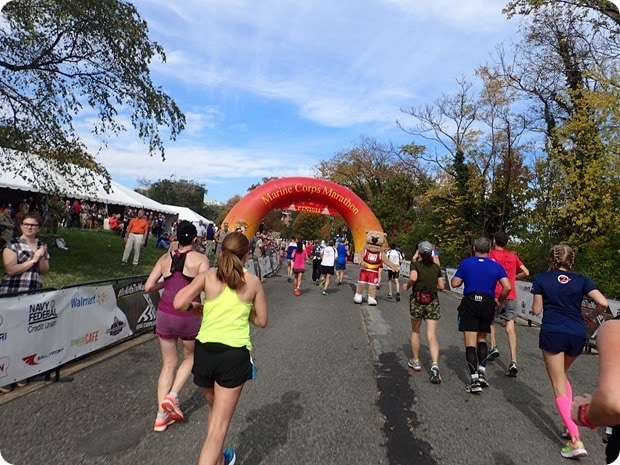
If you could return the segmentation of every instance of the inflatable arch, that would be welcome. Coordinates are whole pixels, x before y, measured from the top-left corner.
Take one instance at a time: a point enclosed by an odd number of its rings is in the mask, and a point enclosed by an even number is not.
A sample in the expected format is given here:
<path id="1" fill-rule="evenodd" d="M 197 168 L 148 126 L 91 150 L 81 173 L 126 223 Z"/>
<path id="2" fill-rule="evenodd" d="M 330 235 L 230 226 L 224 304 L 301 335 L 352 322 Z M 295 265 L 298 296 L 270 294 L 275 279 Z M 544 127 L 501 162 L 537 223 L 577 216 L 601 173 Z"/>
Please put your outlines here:
<path id="1" fill-rule="evenodd" d="M 273 180 L 256 188 L 238 202 L 227 215 L 224 222 L 228 222 L 231 231 L 238 227 L 245 227 L 245 233 L 250 239 L 254 236 L 263 217 L 270 211 L 274 209 L 284 209 L 292 203 L 314 204 L 323 205 L 336 211 L 341 215 L 351 231 L 355 252 L 359 253 L 364 247 L 366 230 L 383 231 L 379 221 L 364 201 L 349 189 L 332 182 L 318 179 L 302 177 L 290 177 Z"/>

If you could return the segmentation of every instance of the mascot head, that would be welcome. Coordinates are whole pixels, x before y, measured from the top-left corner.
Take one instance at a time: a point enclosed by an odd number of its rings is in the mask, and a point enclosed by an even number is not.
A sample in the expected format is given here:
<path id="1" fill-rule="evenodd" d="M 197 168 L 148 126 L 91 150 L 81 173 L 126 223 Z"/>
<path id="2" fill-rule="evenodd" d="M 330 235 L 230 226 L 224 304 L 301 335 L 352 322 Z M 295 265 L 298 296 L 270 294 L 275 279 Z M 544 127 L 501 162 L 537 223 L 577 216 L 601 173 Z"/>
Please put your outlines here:
<path id="1" fill-rule="evenodd" d="M 384 250 L 386 246 L 387 238 L 387 234 L 380 231 L 376 231 L 370 230 L 366 232 L 365 248 L 369 250 L 378 252 Z"/>

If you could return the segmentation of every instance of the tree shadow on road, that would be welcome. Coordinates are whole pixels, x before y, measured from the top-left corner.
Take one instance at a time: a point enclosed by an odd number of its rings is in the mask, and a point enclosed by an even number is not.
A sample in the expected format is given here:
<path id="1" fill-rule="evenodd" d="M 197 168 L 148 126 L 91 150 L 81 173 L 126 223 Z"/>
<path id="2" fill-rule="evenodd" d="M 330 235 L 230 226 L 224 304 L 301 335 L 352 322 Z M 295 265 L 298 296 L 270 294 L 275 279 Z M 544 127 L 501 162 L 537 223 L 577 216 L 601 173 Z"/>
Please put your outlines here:
<path id="1" fill-rule="evenodd" d="M 493 383 L 494 388 L 501 390 L 507 402 L 522 412 L 523 416 L 529 420 L 538 430 L 552 441 L 558 442 L 560 432 L 558 429 L 558 423 L 545 412 L 546 405 L 541 402 L 541 394 L 524 383 L 516 379 L 508 377 L 497 377 Z"/>
<path id="2" fill-rule="evenodd" d="M 207 402 L 201 389 L 194 389 L 194 390 L 190 398 L 186 400 L 181 397 L 181 406 L 186 422 L 190 420 L 194 412 L 206 407 Z"/>
<path id="3" fill-rule="evenodd" d="M 467 363 L 465 357 L 464 349 L 451 344 L 450 346 L 441 348 L 440 355 L 442 355 L 445 361 L 445 366 L 450 370 L 466 385 L 470 383 L 470 376 L 467 367 Z"/>
<path id="4" fill-rule="evenodd" d="M 291 421 L 302 419 L 303 407 L 300 401 L 301 393 L 297 391 L 288 391 L 283 394 L 280 402 L 271 403 L 250 412 L 247 417 L 248 426 L 239 433 L 240 445 L 237 449 L 237 455 L 243 457 L 244 465 L 257 465 L 264 462 L 266 458 L 275 450 L 286 444 Z"/>
<path id="5" fill-rule="evenodd" d="M 415 394 L 409 383 L 409 373 L 402 365 L 400 355 L 393 352 L 380 354 L 377 369 L 377 385 L 379 394 L 378 403 L 381 413 L 385 416 L 384 431 L 386 439 L 387 454 L 390 465 L 402 465 L 414 463 L 418 465 L 436 465 L 437 463 L 432 454 L 433 450 L 429 443 L 416 438 L 416 429 L 419 423 L 412 405 Z"/>
<path id="6" fill-rule="evenodd" d="M 502 392 L 508 403 L 512 405 L 516 408 L 542 433 L 553 441 L 557 441 L 559 436 L 558 428 L 556 423 L 549 415 L 545 413 L 545 405 L 541 400 L 540 393 L 517 379 L 503 376 L 504 367 L 503 366 L 502 375 L 492 379 L 492 388 L 496 389 Z M 455 373 L 458 378 L 462 380 L 464 384 L 469 384 L 469 374 L 467 370 L 465 355 L 463 349 L 454 345 L 442 349 L 441 353 L 445 361 L 446 367 Z"/>

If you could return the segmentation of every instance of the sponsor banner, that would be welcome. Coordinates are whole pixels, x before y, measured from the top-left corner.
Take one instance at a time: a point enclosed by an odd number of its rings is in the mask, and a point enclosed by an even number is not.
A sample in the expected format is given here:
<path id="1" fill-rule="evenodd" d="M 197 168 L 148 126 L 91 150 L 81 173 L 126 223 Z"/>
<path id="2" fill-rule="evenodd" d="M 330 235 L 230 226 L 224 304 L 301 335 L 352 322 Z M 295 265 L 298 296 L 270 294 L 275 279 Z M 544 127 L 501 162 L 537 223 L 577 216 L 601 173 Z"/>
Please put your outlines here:
<path id="1" fill-rule="evenodd" d="M 130 280 L 126 280 L 113 284 L 116 305 L 120 308 L 126 317 L 131 331 L 135 333 L 144 332 L 155 329 L 156 311 L 160 295 L 159 291 L 148 293 L 143 289 L 147 278 L 138 278 Z"/>
<path id="2" fill-rule="evenodd" d="M 254 272 L 257 276 L 262 277 L 266 276 L 274 272 L 277 268 L 277 258 L 273 257 L 262 257 L 257 259 L 258 269 L 259 273 Z M 253 268 L 248 268 L 251 273 Z"/>
<path id="3" fill-rule="evenodd" d="M 115 293 L 112 285 L 93 287 L 80 287 L 69 289 L 75 293 L 70 296 L 69 305 L 73 326 L 70 338 L 70 354 L 72 358 L 79 357 L 117 342 L 133 334 L 125 314 L 116 304 Z"/>
<path id="4" fill-rule="evenodd" d="M 260 277 L 261 276 L 257 274 L 256 265 L 255 267 L 254 259 L 250 258 L 245 262 L 244 266 L 248 271 L 251 274 L 256 275 Z"/>
<path id="5" fill-rule="evenodd" d="M 52 370 L 78 357 L 116 342 L 132 334 L 124 314 L 116 305 L 112 286 L 74 288 L 1 299 L 0 323 L 0 385 L 8 384 Z"/>
<path id="6" fill-rule="evenodd" d="M 0 330 L 4 334 L 0 343 L 0 384 L 4 385 L 50 370 L 61 364 L 67 348 L 66 341 L 63 341 L 63 334 L 69 334 L 71 330 L 71 324 L 65 316 L 66 309 L 62 295 L 57 291 L 36 294 L 2 299 L 0 314 L 3 321 Z"/>
<path id="7" fill-rule="evenodd" d="M 516 281 L 517 307 L 517 315 L 525 319 L 538 324 L 542 324 L 542 315 L 538 316 L 534 315 L 532 311 L 533 296 L 530 292 L 532 285 L 530 282 L 520 281 Z"/>
<path id="8" fill-rule="evenodd" d="M 411 261 L 407 260 L 401 262 L 400 269 L 400 277 L 401 277 L 408 280 L 410 275 L 410 271 Z"/>
<path id="9" fill-rule="evenodd" d="M 461 294 L 463 294 L 463 285 L 456 287 L 456 288 L 452 286 L 451 281 L 454 276 L 456 272 L 456 268 L 446 268 L 446 273 L 448 288 L 450 291 L 455 292 Z"/>

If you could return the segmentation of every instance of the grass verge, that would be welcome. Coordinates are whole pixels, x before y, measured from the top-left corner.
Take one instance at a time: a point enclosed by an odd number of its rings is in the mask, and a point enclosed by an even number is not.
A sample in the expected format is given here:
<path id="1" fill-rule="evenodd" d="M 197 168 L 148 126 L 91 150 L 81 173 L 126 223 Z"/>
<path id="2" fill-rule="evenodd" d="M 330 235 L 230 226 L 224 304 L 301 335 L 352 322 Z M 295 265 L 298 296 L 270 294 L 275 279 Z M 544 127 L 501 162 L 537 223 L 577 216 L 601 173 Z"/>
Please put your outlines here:
<path id="1" fill-rule="evenodd" d="M 132 265 L 120 266 L 125 243 L 123 239 L 116 233 L 104 230 L 94 230 L 66 229 L 60 228 L 57 235 L 65 240 L 68 250 L 62 250 L 55 245 L 55 237 L 41 233 L 41 239 L 48 244 L 48 250 L 50 254 L 50 272 L 43 277 L 43 285 L 47 288 L 57 288 L 82 283 L 121 277 L 141 275 L 148 275 L 159 257 L 165 252 L 155 247 L 156 239 L 151 236 L 148 240 L 147 247 L 141 249 L 139 266 L 133 267 Z M 0 270 L 4 273 L 3 265 L 0 261 Z M 130 264 L 133 257 L 133 251 L 130 257 Z"/>

